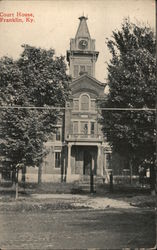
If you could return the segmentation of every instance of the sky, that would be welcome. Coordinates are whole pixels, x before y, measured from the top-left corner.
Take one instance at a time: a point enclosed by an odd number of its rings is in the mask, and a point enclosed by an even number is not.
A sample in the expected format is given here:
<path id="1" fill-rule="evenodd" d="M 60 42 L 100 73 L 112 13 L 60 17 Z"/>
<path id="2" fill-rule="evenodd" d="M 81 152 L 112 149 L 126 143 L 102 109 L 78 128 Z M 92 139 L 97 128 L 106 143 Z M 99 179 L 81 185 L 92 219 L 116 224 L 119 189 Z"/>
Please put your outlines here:
<path id="1" fill-rule="evenodd" d="M 107 77 L 107 63 L 110 59 L 110 55 L 106 43 L 106 38 L 111 38 L 113 30 L 120 29 L 123 19 L 129 17 L 132 22 L 141 22 L 150 26 L 155 30 L 155 0 L 74 0 L 44 0 L 40 1 L 36 0 L 20 0 L 16 1 L 12 0 L 0 0 L 0 16 L 5 19 L 4 15 L 14 15 L 15 18 L 17 12 L 24 13 L 32 13 L 33 22 L 26 22 L 26 18 L 22 17 L 23 22 L 0 22 L 0 57 L 7 56 L 17 59 L 22 51 L 21 44 L 28 44 L 34 46 L 48 49 L 51 48 L 55 49 L 56 55 L 66 55 L 66 50 L 68 50 L 70 46 L 70 38 L 74 38 L 79 24 L 79 17 L 83 15 L 88 16 L 88 20 L 87 22 L 90 34 L 92 39 L 96 39 L 96 50 L 100 52 L 96 66 L 96 78 L 100 81 L 105 82 Z"/>

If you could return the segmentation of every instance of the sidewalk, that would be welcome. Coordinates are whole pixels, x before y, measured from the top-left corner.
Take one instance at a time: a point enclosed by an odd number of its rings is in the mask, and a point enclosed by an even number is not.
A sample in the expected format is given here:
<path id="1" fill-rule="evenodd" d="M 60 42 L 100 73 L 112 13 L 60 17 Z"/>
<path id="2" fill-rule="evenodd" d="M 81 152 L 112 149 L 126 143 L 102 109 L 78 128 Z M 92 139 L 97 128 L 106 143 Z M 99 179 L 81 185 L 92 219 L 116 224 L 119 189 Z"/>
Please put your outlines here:
<path id="1" fill-rule="evenodd" d="M 96 209 L 115 208 L 135 208 L 129 204 L 129 202 L 119 200 L 111 198 L 101 197 L 97 197 L 90 195 L 82 195 L 64 194 L 33 194 L 30 196 L 34 199 L 32 200 L 41 200 L 39 201 L 45 200 L 45 199 L 50 201 L 57 200 L 61 200 L 65 202 L 69 202 L 76 207 L 81 207 L 79 206 L 86 207 Z"/>
<path id="2" fill-rule="evenodd" d="M 149 190 L 141 189 L 135 187 L 115 186 L 114 188 L 114 192 L 109 192 L 108 187 L 104 186 L 97 187 L 96 193 L 92 194 L 88 192 L 80 194 L 81 193 L 70 193 L 73 187 L 74 186 L 63 183 L 61 184 L 55 184 L 35 186 L 28 185 L 24 190 L 23 187 L 19 187 L 19 197 L 17 201 L 15 201 L 15 188 L 11 187 L 0 187 L 0 206 L 9 207 L 17 206 L 18 205 L 20 209 L 30 208 L 33 212 L 33 208 L 34 204 L 37 208 L 40 204 L 46 211 L 46 207 L 53 209 L 75 209 L 79 208 L 92 209 L 104 209 L 109 208 L 118 209 L 122 208 L 126 209 L 135 208 L 149 208 L 153 209 L 157 203 L 156 197 L 152 197 L 149 193 Z"/>

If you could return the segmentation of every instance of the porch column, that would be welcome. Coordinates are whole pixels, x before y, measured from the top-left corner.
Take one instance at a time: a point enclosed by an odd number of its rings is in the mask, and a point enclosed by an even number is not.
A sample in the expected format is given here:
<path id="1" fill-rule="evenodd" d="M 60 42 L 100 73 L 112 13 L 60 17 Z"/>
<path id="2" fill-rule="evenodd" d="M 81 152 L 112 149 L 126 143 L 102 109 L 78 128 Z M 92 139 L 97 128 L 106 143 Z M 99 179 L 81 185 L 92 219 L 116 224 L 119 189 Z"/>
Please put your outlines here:
<path id="1" fill-rule="evenodd" d="M 69 142 L 68 147 L 68 161 L 67 172 L 66 181 L 69 182 L 70 182 L 71 177 L 70 179 L 71 175 L 71 148 L 72 146 Z"/>
<path id="2" fill-rule="evenodd" d="M 102 147 L 99 143 L 97 146 L 98 148 L 97 163 L 97 174 L 101 176 L 103 176 L 103 171 L 102 156 Z"/>
<path id="3" fill-rule="evenodd" d="M 94 168 L 95 166 L 94 161 L 94 157 L 92 155 L 92 164 L 91 169 L 92 167 L 92 174 L 94 172 Z"/>
<path id="4" fill-rule="evenodd" d="M 104 155 L 104 170 L 105 174 L 104 172 L 105 178 L 105 182 L 108 183 L 109 183 L 110 179 L 109 180 L 110 176 L 109 178 L 109 173 L 107 169 L 107 163 L 106 154 L 107 154 L 105 150 Z"/>

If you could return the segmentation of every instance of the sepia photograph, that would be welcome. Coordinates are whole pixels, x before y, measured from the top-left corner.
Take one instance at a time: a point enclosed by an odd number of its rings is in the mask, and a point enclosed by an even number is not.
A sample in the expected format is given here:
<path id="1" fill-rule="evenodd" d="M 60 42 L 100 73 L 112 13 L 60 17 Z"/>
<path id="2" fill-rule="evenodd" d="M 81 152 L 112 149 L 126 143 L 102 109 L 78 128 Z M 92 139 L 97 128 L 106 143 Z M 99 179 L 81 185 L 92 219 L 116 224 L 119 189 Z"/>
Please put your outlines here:
<path id="1" fill-rule="evenodd" d="M 157 115 L 156 72 L 157 47 L 156 42 L 156 22 L 157 4 L 156 0 L 0 0 L 0 250 L 20 250 L 83 249 L 156 249 L 157 229 L 156 225 L 157 211 L 156 207 L 157 197 Z"/>

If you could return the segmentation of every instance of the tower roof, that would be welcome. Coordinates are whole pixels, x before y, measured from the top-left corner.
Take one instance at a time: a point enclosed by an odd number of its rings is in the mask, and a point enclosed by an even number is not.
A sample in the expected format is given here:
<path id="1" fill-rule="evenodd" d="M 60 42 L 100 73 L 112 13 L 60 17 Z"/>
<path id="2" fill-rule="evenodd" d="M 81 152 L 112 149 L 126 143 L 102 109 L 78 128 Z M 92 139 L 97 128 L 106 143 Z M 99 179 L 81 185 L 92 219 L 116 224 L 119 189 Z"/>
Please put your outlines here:
<path id="1" fill-rule="evenodd" d="M 79 17 L 80 21 L 79 25 L 75 38 L 90 38 L 90 34 L 88 28 L 86 20 L 88 19 L 88 18 L 84 16 L 80 16 L 82 17 Z"/>

